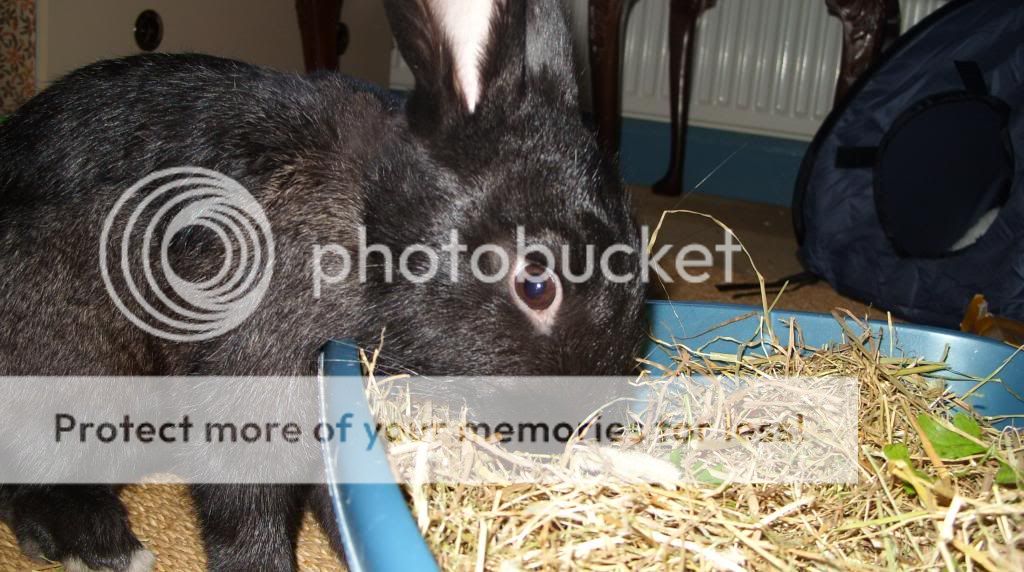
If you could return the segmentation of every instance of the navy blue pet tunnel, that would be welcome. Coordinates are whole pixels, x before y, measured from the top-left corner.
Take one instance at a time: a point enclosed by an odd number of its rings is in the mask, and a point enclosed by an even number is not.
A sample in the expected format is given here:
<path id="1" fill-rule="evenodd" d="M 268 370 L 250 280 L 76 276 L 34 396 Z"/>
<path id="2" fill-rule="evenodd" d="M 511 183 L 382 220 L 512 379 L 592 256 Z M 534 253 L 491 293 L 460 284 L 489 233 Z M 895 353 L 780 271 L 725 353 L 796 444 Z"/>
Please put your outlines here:
<path id="1" fill-rule="evenodd" d="M 812 143 L 803 162 L 794 198 L 794 221 L 805 267 L 844 294 L 863 300 L 903 318 L 929 324 L 956 328 L 974 294 L 983 294 L 995 313 L 1024 321 L 1024 170 L 1024 122 L 1020 113 L 1024 106 L 1024 3 L 1019 0 L 958 0 L 944 6 L 900 38 L 830 115 Z"/>

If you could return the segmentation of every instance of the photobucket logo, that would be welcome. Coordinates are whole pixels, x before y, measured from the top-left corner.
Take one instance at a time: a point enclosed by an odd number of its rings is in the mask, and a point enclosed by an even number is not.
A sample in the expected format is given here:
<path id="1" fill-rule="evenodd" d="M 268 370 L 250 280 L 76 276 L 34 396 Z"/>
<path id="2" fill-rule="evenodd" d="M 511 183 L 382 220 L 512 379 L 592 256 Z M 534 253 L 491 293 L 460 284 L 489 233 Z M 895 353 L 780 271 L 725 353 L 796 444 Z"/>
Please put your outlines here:
<path id="1" fill-rule="evenodd" d="M 123 193 L 105 220 L 100 241 L 100 268 L 106 288 L 116 306 L 132 323 L 149 333 L 173 341 L 198 341 L 214 338 L 238 326 L 256 310 L 265 294 L 272 276 L 275 259 L 274 243 L 269 222 L 257 200 L 238 182 L 218 172 L 196 167 L 179 167 L 158 171 L 144 178 Z M 208 254 L 217 249 L 221 264 L 217 267 L 217 257 Z M 194 257 L 190 255 L 190 248 L 199 250 Z M 182 274 L 176 265 L 188 270 Z"/>
<path id="2" fill-rule="evenodd" d="M 599 247 L 594 244 L 560 244 L 553 248 L 545 244 L 528 241 L 525 227 L 517 224 L 514 239 L 497 244 L 482 244 L 471 250 L 460 238 L 458 230 L 449 230 L 448 241 L 437 245 L 415 244 L 404 246 L 397 255 L 387 244 L 369 243 L 366 226 L 357 227 L 356 244 L 348 247 L 338 244 L 313 244 L 311 270 L 313 298 L 320 299 L 326 288 L 342 284 L 351 279 L 363 284 L 370 282 L 370 271 L 374 270 L 373 279 L 390 284 L 398 280 L 420 284 L 439 278 L 458 283 L 463 264 L 468 263 L 468 275 L 475 281 L 492 284 L 506 280 L 510 274 L 517 275 L 527 264 L 539 264 L 542 268 L 558 269 L 559 281 L 579 284 L 598 278 L 614 283 L 640 282 L 646 284 L 655 279 L 663 285 L 680 281 L 692 284 L 704 283 L 712 278 L 711 269 L 720 267 L 724 283 L 732 283 L 734 276 L 734 255 L 744 250 L 730 229 L 723 229 L 722 240 L 711 248 L 695 242 L 678 247 L 670 244 L 654 244 L 648 226 L 640 226 L 639 242 L 615 243 Z M 542 281 L 546 274 L 540 273 L 522 279 Z"/>

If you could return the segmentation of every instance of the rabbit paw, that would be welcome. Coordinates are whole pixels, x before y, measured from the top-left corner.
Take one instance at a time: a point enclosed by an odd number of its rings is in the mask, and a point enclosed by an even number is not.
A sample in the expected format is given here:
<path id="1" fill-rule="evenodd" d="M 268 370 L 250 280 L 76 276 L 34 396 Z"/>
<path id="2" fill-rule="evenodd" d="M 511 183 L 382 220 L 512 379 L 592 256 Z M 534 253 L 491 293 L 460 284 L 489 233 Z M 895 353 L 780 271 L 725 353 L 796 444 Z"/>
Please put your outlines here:
<path id="1" fill-rule="evenodd" d="M 12 527 L 21 549 L 30 559 L 61 563 L 67 572 L 147 572 L 153 569 L 155 562 L 153 553 L 145 549 L 130 529 L 125 509 L 112 489 L 105 487 L 74 486 L 27 492 L 19 496 L 11 512 Z"/>
<path id="2" fill-rule="evenodd" d="M 74 556 L 63 559 L 61 563 L 65 572 L 149 572 L 154 569 L 156 558 L 154 554 L 148 550 L 142 549 L 132 552 L 128 561 L 127 567 L 114 567 L 106 565 L 95 567 L 96 563 L 88 564 L 80 558 Z M 30 540 L 18 543 L 23 552 L 33 560 L 48 561 L 36 545 Z M 123 558 L 118 563 L 106 562 L 102 564 L 119 565 L 123 563 Z"/>

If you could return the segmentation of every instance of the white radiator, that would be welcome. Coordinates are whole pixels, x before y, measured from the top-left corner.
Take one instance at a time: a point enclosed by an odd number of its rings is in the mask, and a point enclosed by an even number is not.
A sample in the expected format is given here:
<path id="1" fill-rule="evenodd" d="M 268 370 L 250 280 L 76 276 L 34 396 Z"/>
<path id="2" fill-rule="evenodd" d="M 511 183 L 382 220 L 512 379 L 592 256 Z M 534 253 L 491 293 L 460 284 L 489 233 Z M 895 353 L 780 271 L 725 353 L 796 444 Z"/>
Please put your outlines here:
<path id="1" fill-rule="evenodd" d="M 828 14 L 824 0 L 718 0 L 717 5 L 702 16 L 698 25 L 691 103 L 690 123 L 699 126 L 807 140 L 811 138 L 831 107 L 841 51 L 841 26 L 838 19 Z M 669 119 L 668 36 L 669 0 L 639 0 L 630 13 L 624 47 L 622 79 L 624 116 L 661 121 Z M 586 91 L 590 83 L 586 69 L 587 0 L 568 0 L 572 11 L 577 55 L 584 73 L 581 81 Z M 902 0 L 903 29 L 907 29 L 948 0 Z M 410 72 L 395 51 L 392 60 L 391 86 L 408 89 L 413 84 Z"/>

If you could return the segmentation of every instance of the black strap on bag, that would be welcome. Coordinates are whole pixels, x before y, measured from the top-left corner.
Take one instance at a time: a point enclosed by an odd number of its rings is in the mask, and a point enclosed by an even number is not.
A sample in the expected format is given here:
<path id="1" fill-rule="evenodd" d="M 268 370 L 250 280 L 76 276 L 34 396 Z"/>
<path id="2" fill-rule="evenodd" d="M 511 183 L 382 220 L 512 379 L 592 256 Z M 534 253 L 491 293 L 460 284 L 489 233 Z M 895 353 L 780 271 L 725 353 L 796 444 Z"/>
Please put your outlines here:
<path id="1" fill-rule="evenodd" d="M 1010 108 L 1004 101 L 991 95 L 982 68 L 975 61 L 955 61 L 954 65 L 964 89 L 933 94 L 914 103 L 896 118 L 877 146 L 843 146 L 836 149 L 836 168 L 873 168 L 873 187 L 875 207 L 882 227 L 897 253 L 905 257 L 930 258 L 953 255 L 963 246 L 964 239 L 985 215 L 1005 203 L 1014 174 L 1013 155 L 1008 132 Z"/>

